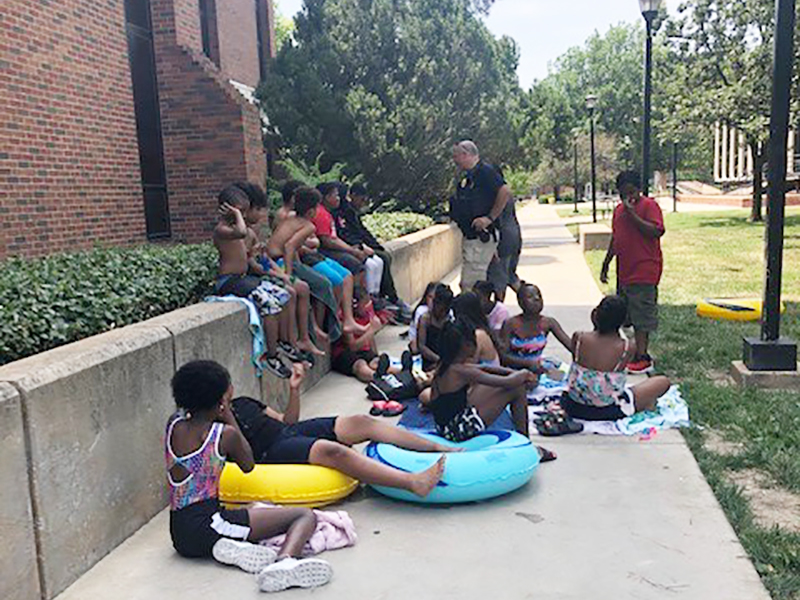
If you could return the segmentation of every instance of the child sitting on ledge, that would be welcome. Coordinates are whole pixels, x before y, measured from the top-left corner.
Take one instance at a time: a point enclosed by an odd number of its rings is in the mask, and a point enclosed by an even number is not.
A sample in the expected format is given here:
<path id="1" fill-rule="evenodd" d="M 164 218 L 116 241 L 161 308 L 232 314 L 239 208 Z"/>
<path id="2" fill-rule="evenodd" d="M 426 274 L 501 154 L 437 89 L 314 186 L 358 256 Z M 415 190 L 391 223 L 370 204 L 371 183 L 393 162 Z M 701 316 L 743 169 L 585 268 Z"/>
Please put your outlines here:
<path id="1" fill-rule="evenodd" d="M 573 360 L 568 377 L 568 390 L 562 398 L 561 405 L 570 417 L 586 420 L 617 420 L 630 416 L 636 412 L 655 410 L 657 399 L 670 389 L 670 380 L 664 376 L 654 376 L 629 388 L 625 371 L 626 365 L 636 354 L 636 341 L 621 337 L 619 331 L 626 319 L 627 303 L 618 296 L 608 296 L 592 311 L 592 321 L 595 328 L 593 332 L 576 332 L 573 336 Z"/>

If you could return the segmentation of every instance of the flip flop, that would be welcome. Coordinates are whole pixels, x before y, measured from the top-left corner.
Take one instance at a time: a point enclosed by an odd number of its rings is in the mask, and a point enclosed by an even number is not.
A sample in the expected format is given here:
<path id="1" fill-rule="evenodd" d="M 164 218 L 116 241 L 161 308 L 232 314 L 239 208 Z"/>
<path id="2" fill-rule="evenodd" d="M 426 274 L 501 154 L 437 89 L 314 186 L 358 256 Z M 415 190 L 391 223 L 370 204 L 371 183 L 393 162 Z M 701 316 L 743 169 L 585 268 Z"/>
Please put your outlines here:
<path id="1" fill-rule="evenodd" d="M 549 462 L 553 461 L 557 459 L 557 455 L 553 452 L 545 448 L 540 446 L 536 446 L 537 450 L 540 455 L 540 462 L 542 463 Z"/>
<path id="2" fill-rule="evenodd" d="M 388 417 L 393 417 L 398 416 L 406 410 L 406 406 L 396 401 L 389 401 L 385 403 L 385 407 L 382 413 L 383 416 Z"/>
<path id="3" fill-rule="evenodd" d="M 583 431 L 584 426 L 567 416 L 557 414 L 549 413 L 539 419 L 535 419 L 534 423 L 539 434 L 548 437 L 553 437 L 579 433 Z"/>
<path id="4" fill-rule="evenodd" d="M 387 404 L 387 402 L 382 400 L 378 400 L 373 402 L 369 414 L 373 416 L 379 416 L 383 415 Z"/>

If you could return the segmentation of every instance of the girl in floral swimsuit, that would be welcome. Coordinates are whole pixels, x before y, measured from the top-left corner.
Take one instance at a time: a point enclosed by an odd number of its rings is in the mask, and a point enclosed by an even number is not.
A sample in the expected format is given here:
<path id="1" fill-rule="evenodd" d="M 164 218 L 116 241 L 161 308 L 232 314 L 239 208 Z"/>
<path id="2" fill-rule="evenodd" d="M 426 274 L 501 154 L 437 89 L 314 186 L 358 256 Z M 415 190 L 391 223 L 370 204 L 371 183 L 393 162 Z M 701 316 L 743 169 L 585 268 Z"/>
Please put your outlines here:
<path id="1" fill-rule="evenodd" d="M 625 368 L 628 362 L 636 353 L 635 341 L 620 337 L 619 330 L 626 318 L 627 306 L 624 300 L 617 296 L 608 296 L 592 311 L 592 318 L 595 328 L 594 332 L 576 332 L 573 337 L 574 345 L 573 360 L 568 377 L 568 392 L 562 397 L 561 404 L 569 416 L 586 420 L 617 420 L 645 410 L 654 410 L 658 398 L 668 391 L 671 382 L 664 376 L 654 376 L 640 383 L 628 388 Z"/>

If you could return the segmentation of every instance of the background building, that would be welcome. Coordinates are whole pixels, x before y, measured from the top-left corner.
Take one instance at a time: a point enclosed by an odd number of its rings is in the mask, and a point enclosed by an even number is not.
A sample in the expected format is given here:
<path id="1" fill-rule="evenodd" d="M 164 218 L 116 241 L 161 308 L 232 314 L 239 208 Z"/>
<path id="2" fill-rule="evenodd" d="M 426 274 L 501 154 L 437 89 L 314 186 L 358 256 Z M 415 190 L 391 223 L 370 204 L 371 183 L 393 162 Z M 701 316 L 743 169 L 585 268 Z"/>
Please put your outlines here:
<path id="1" fill-rule="evenodd" d="M 0 257 L 32 256 L 105 244 L 130 244 L 149 240 L 200 241 L 207 238 L 215 219 L 216 195 L 223 184 L 244 178 L 264 185 L 266 168 L 258 109 L 248 100 L 274 51 L 274 28 L 271 0 L 61 0 L 5 0 L 0 8 Z"/>

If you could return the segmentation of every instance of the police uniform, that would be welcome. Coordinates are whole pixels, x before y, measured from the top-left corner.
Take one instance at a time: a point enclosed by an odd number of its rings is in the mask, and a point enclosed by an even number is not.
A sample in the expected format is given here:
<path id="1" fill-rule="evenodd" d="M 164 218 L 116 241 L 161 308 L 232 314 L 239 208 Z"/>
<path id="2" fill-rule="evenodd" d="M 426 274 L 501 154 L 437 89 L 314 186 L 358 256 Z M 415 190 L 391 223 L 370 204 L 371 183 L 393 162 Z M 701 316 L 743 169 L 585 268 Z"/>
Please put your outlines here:
<path id="1" fill-rule="evenodd" d="M 475 282 L 486 279 L 488 268 L 497 248 L 497 236 L 496 227 L 494 223 L 484 232 L 480 232 L 473 228 L 472 223 L 477 217 L 488 217 L 501 187 L 506 184 L 504 179 L 494 167 L 480 160 L 475 167 L 462 173 L 457 183 L 456 197 L 450 201 L 450 218 L 457 224 L 463 235 L 462 256 L 461 290 L 470 290 Z"/>

